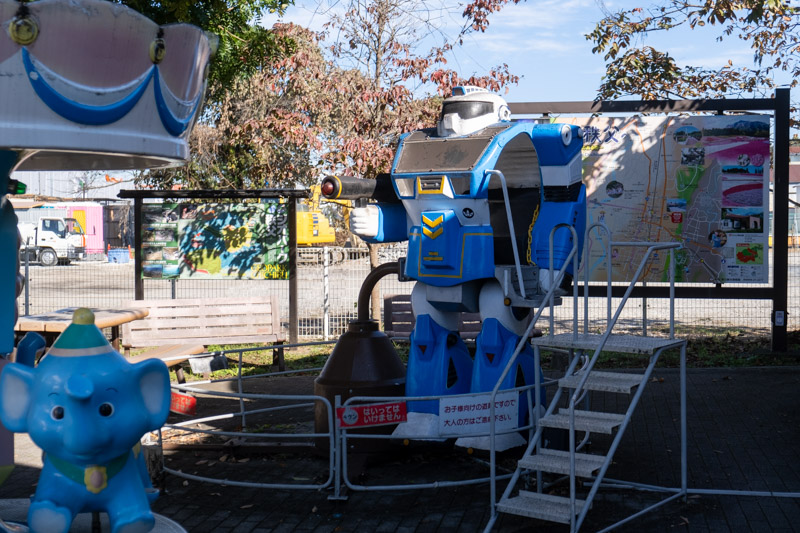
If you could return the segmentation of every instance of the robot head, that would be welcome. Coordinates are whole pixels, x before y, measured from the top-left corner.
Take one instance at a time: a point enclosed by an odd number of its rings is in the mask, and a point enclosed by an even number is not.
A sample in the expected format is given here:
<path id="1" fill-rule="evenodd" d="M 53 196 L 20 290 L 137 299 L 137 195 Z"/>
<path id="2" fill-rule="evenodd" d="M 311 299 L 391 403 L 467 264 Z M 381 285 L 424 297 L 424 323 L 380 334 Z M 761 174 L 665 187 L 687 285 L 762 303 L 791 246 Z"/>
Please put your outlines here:
<path id="1" fill-rule="evenodd" d="M 451 97 L 444 100 L 440 119 L 437 125 L 437 135 L 441 137 L 461 136 L 471 134 L 496 123 L 510 120 L 510 111 L 507 104 L 503 98 L 484 89 L 472 86 L 461 86 L 453 88 Z"/>

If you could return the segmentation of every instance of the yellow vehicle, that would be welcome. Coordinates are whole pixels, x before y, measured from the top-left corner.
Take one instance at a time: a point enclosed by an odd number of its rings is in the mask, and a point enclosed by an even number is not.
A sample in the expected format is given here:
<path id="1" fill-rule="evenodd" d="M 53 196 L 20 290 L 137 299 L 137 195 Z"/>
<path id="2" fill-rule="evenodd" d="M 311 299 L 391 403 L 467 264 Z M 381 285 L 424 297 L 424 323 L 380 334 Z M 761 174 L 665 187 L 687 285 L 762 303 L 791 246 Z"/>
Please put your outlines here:
<path id="1" fill-rule="evenodd" d="M 297 244 L 300 246 L 319 246 L 325 244 L 335 243 L 336 239 L 336 235 L 327 218 L 321 211 L 313 210 L 308 205 L 300 204 L 297 207 Z"/>
<path id="2" fill-rule="evenodd" d="M 300 202 L 297 207 L 297 245 L 312 247 L 336 242 L 336 232 L 320 209 L 320 185 L 311 186 L 311 196 L 307 199 Z M 346 227 L 349 213 L 349 209 L 352 205 L 349 200 L 329 200 L 322 198 L 327 202 L 341 205 Z"/>

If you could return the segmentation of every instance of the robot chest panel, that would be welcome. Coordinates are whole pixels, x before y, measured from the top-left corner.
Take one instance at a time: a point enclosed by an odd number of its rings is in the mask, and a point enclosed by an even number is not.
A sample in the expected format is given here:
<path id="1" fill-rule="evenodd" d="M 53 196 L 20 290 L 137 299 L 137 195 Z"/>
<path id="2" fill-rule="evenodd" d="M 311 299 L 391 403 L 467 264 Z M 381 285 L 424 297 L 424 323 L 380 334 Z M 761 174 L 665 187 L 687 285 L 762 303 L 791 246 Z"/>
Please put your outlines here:
<path id="1" fill-rule="evenodd" d="M 492 234 L 491 227 L 485 225 L 463 226 L 453 210 L 432 210 L 420 212 L 419 225 L 412 233 L 409 245 L 409 265 L 415 267 L 412 277 L 437 285 L 450 285 L 474 279 L 487 277 L 487 273 L 493 272 Z"/>

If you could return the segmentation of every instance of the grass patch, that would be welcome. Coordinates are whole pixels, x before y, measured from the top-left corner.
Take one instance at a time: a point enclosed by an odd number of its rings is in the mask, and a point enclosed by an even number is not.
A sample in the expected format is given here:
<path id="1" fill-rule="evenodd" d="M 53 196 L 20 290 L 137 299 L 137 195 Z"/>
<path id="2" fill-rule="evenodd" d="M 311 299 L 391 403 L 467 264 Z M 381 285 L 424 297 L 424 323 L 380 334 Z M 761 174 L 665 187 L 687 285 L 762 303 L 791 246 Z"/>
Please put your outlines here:
<path id="1" fill-rule="evenodd" d="M 769 366 L 781 366 L 800 365 L 800 331 L 789 332 L 787 342 L 788 349 L 786 353 L 771 352 L 771 340 L 768 332 L 750 332 L 733 328 L 708 328 L 698 335 L 695 327 L 692 335 L 682 335 L 676 330 L 676 338 L 687 338 L 687 367 L 692 368 Z M 285 349 L 284 359 L 288 370 L 300 371 L 323 367 L 334 345 L 319 345 Z M 242 376 L 265 374 L 275 370 L 272 366 L 273 350 L 269 347 L 243 353 Z M 640 355 L 614 352 L 603 352 L 598 359 L 597 368 L 645 368 L 649 361 L 649 357 Z M 657 366 L 663 368 L 677 368 L 679 364 L 679 350 L 673 349 L 662 353 Z M 237 376 L 236 353 L 229 355 L 229 368 L 213 372 L 212 379 L 232 378 Z M 408 361 L 409 346 L 407 342 L 396 342 L 395 347 L 403 363 Z M 256 345 L 210 346 L 208 351 L 216 351 L 256 347 Z M 202 376 L 192 374 L 187 362 L 183 364 L 187 382 L 201 380 Z M 550 368 L 551 354 L 543 350 L 542 355 L 542 368 Z M 653 330 L 654 334 L 667 335 L 667 331 Z M 174 370 L 170 372 L 173 383 L 177 381 Z"/>
<path id="2" fill-rule="evenodd" d="M 299 371 L 323 367 L 334 345 L 317 345 L 284 349 L 284 358 L 287 370 L 295 370 Z M 243 352 L 242 357 L 242 376 L 250 376 L 264 374 L 276 371 L 276 367 L 272 367 L 273 355 L 273 347 L 265 347 L 261 349 Z M 222 379 L 236 377 L 238 373 L 237 365 L 238 353 L 228 353 L 229 368 L 211 372 L 211 379 Z M 246 344 L 244 345 L 210 345 L 206 351 L 211 352 L 260 347 L 255 344 Z M 204 376 L 192 374 L 189 362 L 181 363 L 187 382 L 202 380 Z M 177 382 L 175 370 L 171 368 L 170 377 L 173 382 Z"/>

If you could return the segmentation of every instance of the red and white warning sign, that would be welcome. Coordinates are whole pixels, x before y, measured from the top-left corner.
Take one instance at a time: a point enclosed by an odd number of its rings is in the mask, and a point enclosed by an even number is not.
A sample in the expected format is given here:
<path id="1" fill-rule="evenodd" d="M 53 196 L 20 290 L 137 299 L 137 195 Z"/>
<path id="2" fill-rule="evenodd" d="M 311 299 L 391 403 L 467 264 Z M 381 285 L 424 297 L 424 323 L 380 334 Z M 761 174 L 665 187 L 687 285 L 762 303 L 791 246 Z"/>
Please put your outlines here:
<path id="1" fill-rule="evenodd" d="M 341 428 L 367 427 L 394 424 L 407 421 L 407 408 L 405 402 L 392 402 L 389 403 L 349 406 L 336 409 L 337 420 Z"/>

